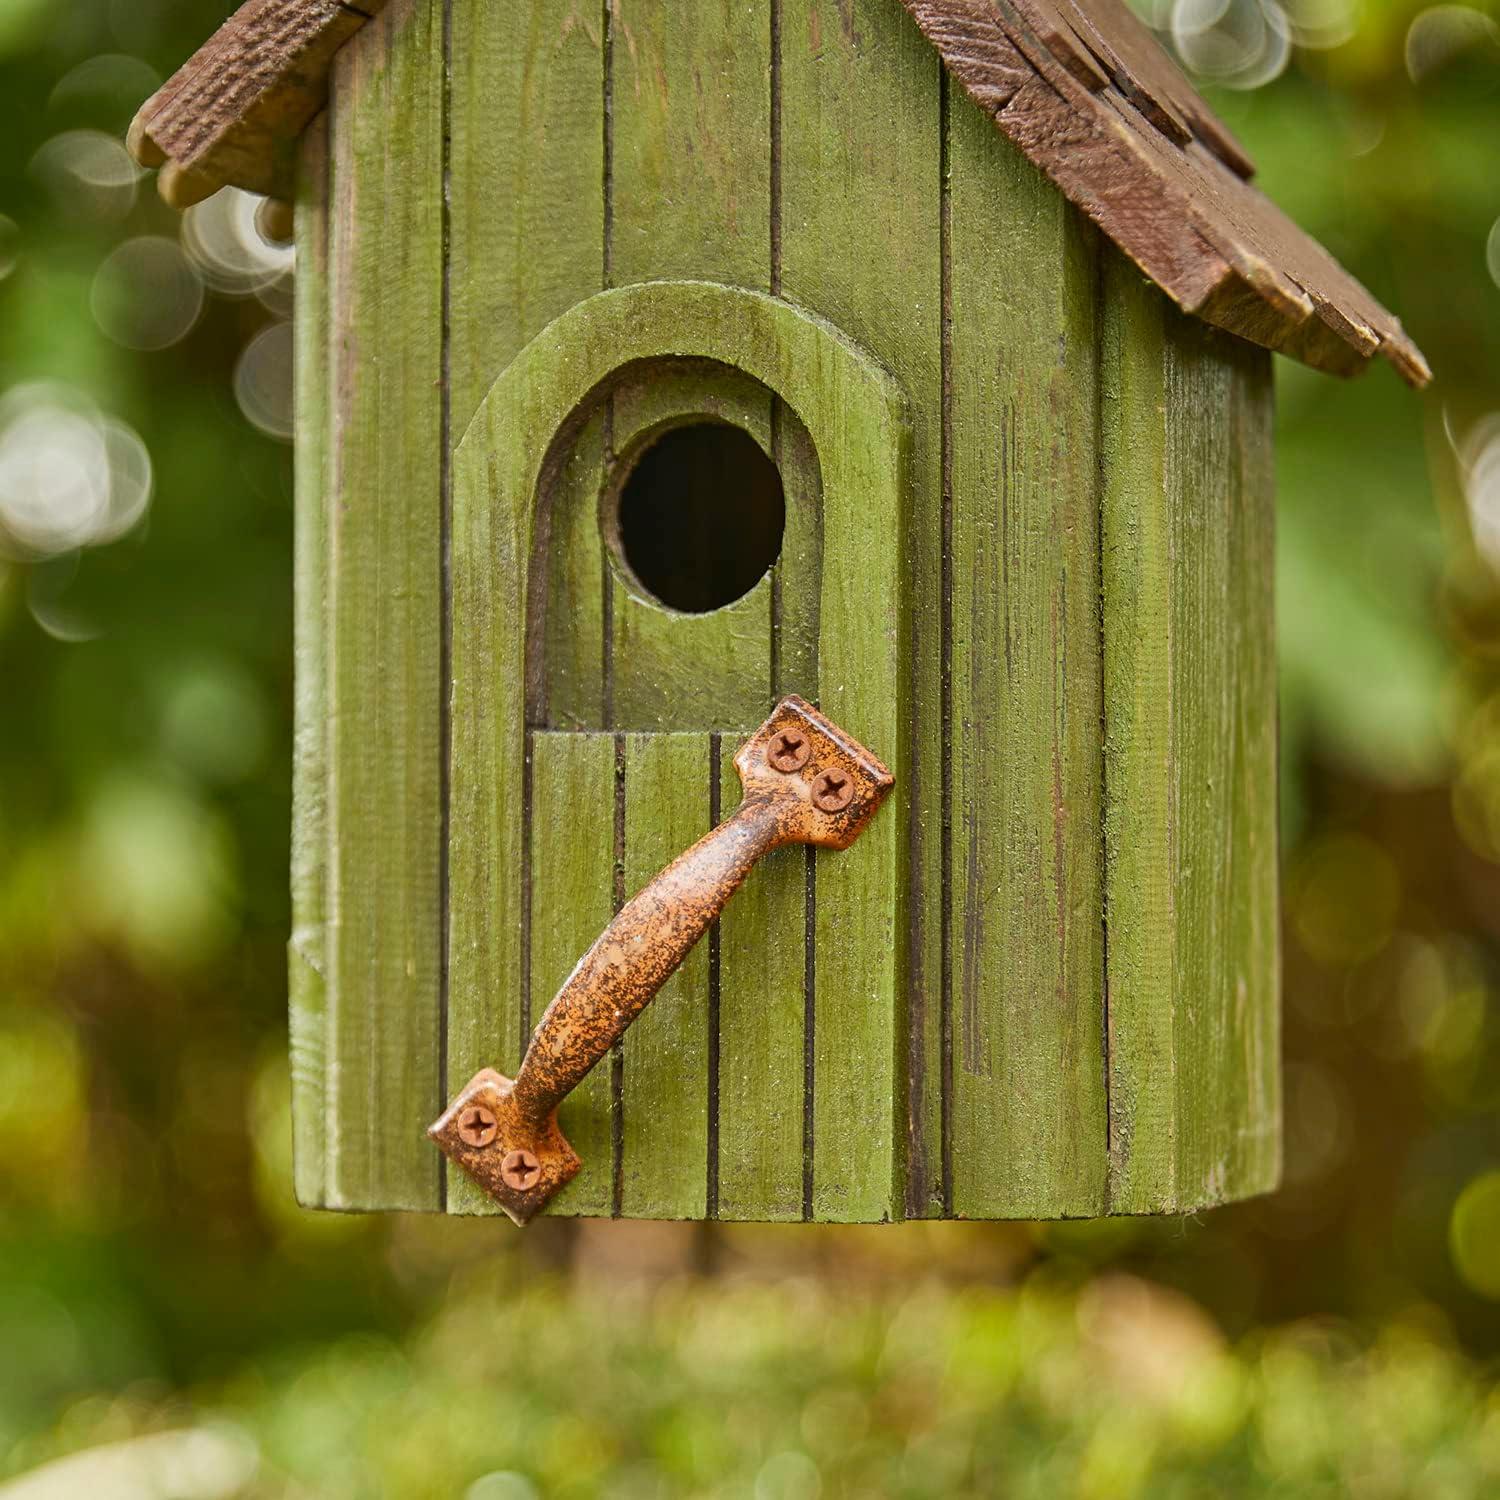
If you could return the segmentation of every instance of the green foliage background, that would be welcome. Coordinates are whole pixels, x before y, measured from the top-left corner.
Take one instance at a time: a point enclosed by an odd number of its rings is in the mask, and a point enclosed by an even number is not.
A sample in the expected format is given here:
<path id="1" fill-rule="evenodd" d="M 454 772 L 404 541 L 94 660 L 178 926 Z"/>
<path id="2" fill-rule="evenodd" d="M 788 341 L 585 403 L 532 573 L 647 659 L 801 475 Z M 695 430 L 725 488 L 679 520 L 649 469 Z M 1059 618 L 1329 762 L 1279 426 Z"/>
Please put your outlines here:
<path id="1" fill-rule="evenodd" d="M 141 97 L 223 19 L 215 0 L 0 0 L 0 396 L 29 381 L 62 381 L 138 432 L 155 468 L 147 520 L 113 544 L 44 558 L 0 553 L 0 1495 L 40 1493 L 3 1480 L 76 1452 L 47 1494 L 525 1496 L 1486 1495 L 1500 1492 L 1500 877 L 1500 608 L 1493 562 L 1475 544 L 1476 434 L 1500 404 L 1500 35 L 1490 11 L 1469 11 L 1435 64 L 1411 50 L 1422 5 L 1363 0 L 1341 46 L 1301 51 L 1274 83 L 1213 98 L 1262 163 L 1262 184 L 1402 315 L 1438 374 L 1420 399 L 1383 370 L 1347 385 L 1281 363 L 1279 469 L 1286 879 L 1288 1178 L 1278 1196 L 1188 1222 L 1050 1226 L 912 1226 L 875 1232 L 544 1224 L 519 1237 L 498 1225 L 304 1215 L 290 1202 L 284 1017 L 290 743 L 290 456 L 236 408 L 233 374 L 249 340 L 283 314 L 272 299 L 212 294 L 185 339 L 148 354 L 112 343 L 93 314 L 98 267 L 120 242 L 181 231 L 145 183 L 124 211 L 97 212 L 50 181 L 36 153 L 64 130 L 122 132 Z"/>

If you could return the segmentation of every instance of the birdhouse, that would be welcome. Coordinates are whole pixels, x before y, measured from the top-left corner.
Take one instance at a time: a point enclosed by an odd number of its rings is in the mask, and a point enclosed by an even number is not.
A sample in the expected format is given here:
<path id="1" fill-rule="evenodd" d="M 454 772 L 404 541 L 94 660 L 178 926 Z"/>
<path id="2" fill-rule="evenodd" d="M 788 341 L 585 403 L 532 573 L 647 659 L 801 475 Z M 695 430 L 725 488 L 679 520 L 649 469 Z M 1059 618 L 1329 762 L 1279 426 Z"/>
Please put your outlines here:
<path id="1" fill-rule="evenodd" d="M 131 144 L 179 206 L 228 183 L 295 204 L 297 658 L 291 1027 L 298 1196 L 324 1208 L 832 1221 L 1182 1213 L 1271 1189 L 1280 1169 L 1271 350 L 1341 375 L 1383 356 L 1417 386 L 1428 372 L 1397 322 L 1250 184 L 1252 162 L 1120 0 L 520 0 L 250 1 L 140 111 Z"/>

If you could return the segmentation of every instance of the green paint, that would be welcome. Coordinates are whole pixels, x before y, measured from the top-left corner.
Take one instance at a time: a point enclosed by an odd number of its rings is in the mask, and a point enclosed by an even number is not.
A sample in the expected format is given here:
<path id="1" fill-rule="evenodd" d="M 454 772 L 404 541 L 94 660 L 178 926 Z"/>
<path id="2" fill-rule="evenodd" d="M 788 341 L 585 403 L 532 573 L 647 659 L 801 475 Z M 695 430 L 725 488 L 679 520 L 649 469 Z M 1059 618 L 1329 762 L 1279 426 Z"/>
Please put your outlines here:
<path id="1" fill-rule="evenodd" d="M 531 959 L 529 984 L 531 1024 L 538 1024 L 546 1007 L 613 915 L 616 749 L 613 735 L 536 732 L 532 737 L 532 804 L 529 909 Z M 583 1162 L 583 1169 L 549 1206 L 551 1214 L 609 1214 L 613 1199 L 611 1067 L 606 1057 L 567 1098 L 559 1111 L 560 1126 Z M 513 984 L 501 998 L 502 1030 L 490 1056 L 513 1078 L 523 1053 L 521 987 Z M 474 1205 L 495 1212 L 487 1198 Z"/>
<path id="2" fill-rule="evenodd" d="M 888 375 L 823 324 L 768 296 L 701 283 L 654 283 L 600 294 L 571 310 L 524 349 L 486 397 L 455 456 L 452 559 L 454 613 L 449 1074 L 467 1076 L 489 1059 L 504 1020 L 497 997 L 513 988 L 521 947 L 512 913 L 520 911 L 523 740 L 528 568 L 534 540 L 535 502 L 548 450 L 569 419 L 580 426 L 611 373 L 645 358 L 712 359 L 738 368 L 794 405 L 822 460 L 824 522 L 856 542 L 824 556 L 819 650 L 826 708 L 900 766 L 897 629 L 901 595 L 898 528 L 868 524 L 871 516 L 898 514 L 906 454 L 904 407 Z M 828 1135 L 846 1134 L 842 1151 L 829 1147 L 834 1205 L 851 1219 L 889 1214 L 895 1174 L 892 1142 L 899 958 L 895 937 L 901 820 L 886 813 L 851 850 L 819 860 L 819 924 L 840 941 L 819 981 L 820 1017 L 827 998 L 829 1048 L 842 1056 L 824 1072 L 852 1096 Z"/>
<path id="3" fill-rule="evenodd" d="M 293 1107 L 294 1180 L 298 1200 L 307 1207 L 324 1206 L 326 1192 L 327 948 L 325 928 L 328 843 L 326 814 L 328 697 L 326 677 L 327 507 L 329 423 L 328 136 L 326 116 L 319 116 L 303 139 L 296 208 L 297 259 L 295 341 L 297 403 L 295 443 L 294 627 L 297 659 L 294 707 L 293 817 L 291 867 L 292 934 L 289 946 L 289 1038 Z"/>
<path id="4" fill-rule="evenodd" d="M 330 244 L 334 502 L 327 569 L 329 656 L 328 912 L 329 1104 L 335 1119 L 326 1192 L 329 1205 L 433 1208 L 439 1204 L 440 1171 L 424 1129 L 440 1105 L 440 660 L 441 6 L 429 0 L 394 5 L 361 31 L 338 56 L 331 140 L 332 171 Z"/>
<path id="5" fill-rule="evenodd" d="M 780 692 L 802 691 L 893 765 L 898 793 L 853 850 L 815 858 L 811 955 L 805 855 L 783 850 L 759 867 L 719 924 L 718 1037 L 709 1037 L 706 945 L 625 1040 L 619 1117 L 604 1064 L 566 1111 L 587 1166 L 558 1211 L 609 1213 L 618 1187 L 626 1213 L 699 1216 L 775 1219 L 801 1217 L 806 1166 L 814 1219 L 1181 1212 L 1272 1186 L 1279 1168 L 1269 378 L 1264 355 L 1182 317 L 1095 235 L 942 74 L 935 53 L 893 0 L 782 0 L 777 59 L 766 5 L 709 6 L 685 34 L 661 0 L 575 7 L 451 0 L 447 329 L 443 315 L 443 48 L 436 0 L 403 0 L 345 49 L 335 74 L 326 188 L 313 131 L 300 195 L 297 760 L 292 1003 L 298 1194 L 345 1207 L 437 1206 L 440 1172 L 422 1127 L 479 1066 L 516 1067 L 528 986 L 532 1021 L 610 915 L 618 873 L 633 889 L 708 823 L 710 731 L 721 731 L 721 811 L 738 801 L 733 749 Z M 601 540 L 601 510 L 637 443 L 671 421 L 708 414 L 744 427 L 780 465 L 789 512 L 774 574 L 725 611 L 683 617 L 642 596 Z M 441 709 L 451 703 L 447 1057 L 440 1079 Z M 441 684 L 444 338 L 452 459 L 452 682 Z M 624 869 L 615 870 L 616 730 L 626 744 Z M 451 1175 L 449 1209 L 491 1211 L 463 1175 Z M 707 1057 L 718 1045 L 718 1115 L 711 1115 Z"/>
<path id="6" fill-rule="evenodd" d="M 1101 775 L 1093 305 L 1093 231 L 968 99 L 950 94 L 954 348 L 952 372 L 953 530 L 953 718 L 963 729 L 953 740 L 952 958 L 954 1210 L 976 1218 L 1087 1215 L 1103 1210 L 1106 1130 L 1103 1066 L 1102 897 L 1097 828 Z"/>
<path id="7" fill-rule="evenodd" d="M 804 1149 L 804 1019 L 806 850 L 796 847 L 776 851 L 761 861 L 720 917 L 718 1216 L 724 1219 L 796 1220 L 802 1218 Z M 721 749 L 720 817 L 727 817 L 739 803 L 743 788 L 731 761 L 735 746 L 727 737 Z"/>
<path id="8" fill-rule="evenodd" d="M 707 940 L 700 942 L 629 1029 L 623 1042 L 624 1116 L 621 1211 L 628 1216 L 648 1218 L 703 1218 L 706 1207 L 708 1126 L 709 992 L 710 949 Z M 627 899 L 643 888 L 666 866 L 710 830 L 710 739 L 704 734 L 632 734 L 625 737 L 624 889 Z"/>

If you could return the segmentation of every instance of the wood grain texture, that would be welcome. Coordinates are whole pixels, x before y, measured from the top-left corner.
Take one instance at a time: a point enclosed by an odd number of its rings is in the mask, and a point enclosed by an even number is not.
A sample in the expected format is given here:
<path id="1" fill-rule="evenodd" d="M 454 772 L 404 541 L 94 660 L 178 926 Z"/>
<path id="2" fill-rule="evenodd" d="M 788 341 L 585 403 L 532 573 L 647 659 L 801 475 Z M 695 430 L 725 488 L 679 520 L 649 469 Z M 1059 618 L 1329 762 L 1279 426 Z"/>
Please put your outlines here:
<path id="1" fill-rule="evenodd" d="M 887 373 L 824 324 L 771 297 L 704 283 L 657 282 L 599 294 L 566 313 L 519 354 L 488 393 L 455 456 L 453 513 L 454 693 L 451 842 L 450 1076 L 482 1066 L 503 1021 L 495 999 L 514 987 L 522 950 L 514 919 L 523 889 L 520 812 L 528 567 L 535 538 L 535 506 L 557 433 L 587 420 L 586 398 L 603 399 L 607 375 L 643 359 L 710 359 L 734 366 L 791 401 L 821 456 L 824 522 L 862 541 L 824 556 L 819 648 L 825 706 L 901 771 L 898 633 L 902 594 L 899 527 L 866 525 L 870 515 L 900 515 L 908 450 L 904 402 Z M 899 949 L 896 937 L 901 822 L 886 812 L 852 849 L 820 864 L 819 921 L 848 948 L 827 961 L 835 980 L 829 1047 L 847 1050 L 823 1075 L 845 1083 L 846 1137 L 828 1152 L 829 1217 L 883 1217 L 894 1211 Z M 470 1049 L 458 1064 L 454 1041 Z"/>
<path id="2" fill-rule="evenodd" d="M 531 1032 L 554 995 L 613 916 L 615 847 L 616 741 L 610 734 L 536 733 L 528 736 L 532 754 L 529 879 L 530 964 L 527 991 L 512 983 L 501 999 L 501 1070 L 514 1078 Z M 581 1172 L 547 1208 L 551 1214 L 609 1215 L 613 1204 L 614 1174 L 611 1072 L 607 1057 L 568 1097 L 558 1112 L 561 1129 L 584 1163 Z"/>
<path id="3" fill-rule="evenodd" d="M 439 1105 L 441 805 L 441 140 L 441 7 L 433 0 L 399 0 L 340 54 L 331 132 L 332 186 L 330 243 L 334 411 L 333 506 L 327 579 L 331 690 L 336 707 L 329 724 L 328 867 L 329 1078 L 337 1127 L 326 1194 L 333 1206 L 433 1208 L 439 1203 L 440 1173 L 423 1131 Z"/>
<path id="4" fill-rule="evenodd" d="M 704 1218 L 707 1202 L 709 1114 L 710 942 L 699 942 L 630 1028 L 623 1041 L 623 1140 L 620 1211 L 627 1216 L 647 1218 Z M 624 891 L 631 897 L 708 831 L 711 825 L 710 742 L 707 734 L 631 734 L 624 736 Z"/>
<path id="5" fill-rule="evenodd" d="M 904 0 L 956 79 L 1030 158 L 1184 309 L 1234 333 L 1336 373 L 1354 373 L 1380 352 L 1414 385 L 1431 378 L 1423 357 L 1390 315 L 1314 241 L 1246 183 L 1254 164 L 1121 0 Z M 768 162 L 743 151 L 766 117 L 768 91 L 748 87 L 765 59 L 769 28 L 756 5 L 705 6 L 689 31 L 674 30 L 670 8 L 650 3 L 614 8 L 622 42 L 620 163 L 642 190 L 621 198 L 620 253 L 656 260 L 656 275 L 708 274 L 737 284 L 760 285 L 764 268 L 742 227 L 751 224 L 768 190 Z M 378 5 L 316 0 L 250 0 L 142 108 L 130 130 L 130 146 L 144 166 L 164 165 L 159 185 L 168 201 L 185 208 L 226 183 L 290 198 L 296 137 L 322 104 L 333 56 Z M 562 41 L 575 32 L 602 43 L 602 13 L 531 5 L 486 29 L 517 38 L 514 21 Z M 827 27 L 856 43 L 871 32 L 854 0 L 846 0 Z M 819 5 L 798 0 L 787 13 L 813 22 L 820 47 L 826 23 Z M 534 144 L 570 140 L 571 127 L 537 131 L 519 133 Z M 554 182 L 565 185 L 588 159 L 563 154 Z M 512 62 L 527 49 L 505 47 Z M 459 22 L 473 6 L 459 0 Z"/>
<path id="6" fill-rule="evenodd" d="M 997 152 L 988 123 L 969 99 L 953 91 L 949 117 L 952 184 L 953 784 L 953 1211 L 974 1218 L 1090 1215 L 1103 1208 L 1106 1158 L 1101 888 L 1098 831 L 1101 782 L 1098 547 L 1095 446 L 1094 233 L 1013 147 Z"/>
<path id="7" fill-rule="evenodd" d="M 906 765 L 896 798 L 908 822 L 900 855 L 903 884 L 910 878 L 909 932 L 840 932 L 830 914 L 838 908 L 819 871 L 814 1145 L 815 1217 L 862 1216 L 894 1193 L 907 1214 L 941 1204 L 940 995 L 937 895 L 941 881 L 937 771 L 943 732 L 939 708 L 940 454 L 939 66 L 909 18 L 882 0 L 859 0 L 834 8 L 808 0 L 786 0 L 782 7 L 781 283 L 786 295 L 828 317 L 888 366 L 912 400 L 912 465 L 900 512 L 877 521 L 903 536 L 906 599 L 899 622 Z M 876 1002 L 841 965 L 865 941 L 893 943 L 906 970 L 899 1017 L 901 1057 L 886 1057 Z M 820 704 L 838 718 L 838 700 L 863 674 L 847 653 L 820 663 Z M 868 1147 L 889 1128 L 899 1129 L 912 1186 L 887 1184 L 879 1158 Z M 855 590 L 819 622 L 822 641 L 834 641 L 871 599 L 869 590 Z M 825 559 L 861 544 L 875 516 L 859 516 L 846 531 L 825 512 Z M 897 1113 L 894 1124 L 876 1116 L 882 1086 L 888 1086 Z M 824 1008 L 823 1000 L 837 994 L 846 1002 Z M 848 1180 L 849 1162 L 867 1163 Z"/>
<path id="8" fill-rule="evenodd" d="M 449 439 L 456 445 L 495 378 L 552 319 L 603 285 L 603 29 L 600 9 L 560 8 L 540 0 L 497 8 L 482 0 L 451 0 Z M 523 965 L 519 915 L 523 900 L 524 661 L 485 666 L 482 654 L 472 657 L 473 673 L 502 672 L 495 712 L 515 716 L 502 722 L 461 724 L 462 709 L 454 710 L 451 788 L 448 1083 L 450 1093 L 492 1060 Z M 454 678 L 462 674 L 469 643 L 481 654 L 491 637 L 482 594 L 461 603 L 465 577 L 457 559 L 463 548 L 459 474 L 454 471 Z M 513 588 L 531 553 L 530 517 L 474 515 L 475 532 L 508 549 L 497 567 L 504 587 Z M 601 427 L 570 480 L 573 506 L 590 508 L 604 460 Z M 474 1213 L 495 1210 L 463 1173 L 448 1173 L 450 1204 Z M 603 602 L 584 573 L 579 608 L 599 612 Z M 486 785 L 462 774 L 466 755 L 492 779 Z M 464 862 L 471 851 L 480 868 Z"/>
<path id="9" fill-rule="evenodd" d="M 1246 181 L 1249 160 L 1177 71 L 1138 19 L 1118 0 L 1086 6 L 1040 0 L 903 0 L 953 75 L 997 127 L 1184 310 L 1250 340 L 1333 373 L 1352 374 L 1382 354 L 1411 385 L 1422 386 L 1431 376 L 1424 359 L 1395 319 L 1319 245 Z"/>
<path id="10" fill-rule="evenodd" d="M 334 55 L 383 5 L 385 0 L 363 0 L 359 7 L 332 0 L 249 0 L 139 109 L 128 136 L 133 153 L 147 167 L 169 162 L 175 172 L 163 175 L 164 196 L 177 207 L 188 206 L 171 186 L 186 179 L 202 186 L 198 198 L 226 183 L 286 200 L 294 194 L 298 137 L 325 102 Z"/>
<path id="11" fill-rule="evenodd" d="M 773 852 L 759 863 L 719 920 L 719 971 L 717 1217 L 728 1220 L 794 1221 L 802 1218 L 804 1165 L 804 1034 L 806 954 L 806 850 L 797 846 Z M 721 757 L 720 816 L 727 816 L 741 800 L 741 783 L 732 763 L 733 746 L 726 741 Z"/>
<path id="12" fill-rule="evenodd" d="M 1105 713 L 1111 1141 L 1109 1202 L 1115 1212 L 1183 1212 L 1268 1189 L 1279 1172 L 1274 665 L 1269 380 L 1266 358 L 1192 323 L 1170 308 L 1133 268 L 1112 256 L 1105 268 L 1105 338 L 1102 352 Z"/>
<path id="13" fill-rule="evenodd" d="M 292 931 L 289 946 L 289 1044 L 293 1107 L 294 1184 L 298 1201 L 309 1208 L 324 1205 L 327 1163 L 327 942 L 325 933 L 328 847 L 327 807 L 329 696 L 327 673 L 327 597 L 330 415 L 328 130 L 326 118 L 317 120 L 304 135 L 296 212 L 295 392 L 296 396 L 294 574 L 295 669 L 291 870 Z"/>
<path id="14" fill-rule="evenodd" d="M 1273 656 L 1269 374 L 1263 360 L 1169 311 L 1166 320 L 1166 484 L 1172 503 L 1171 555 L 1175 563 L 1171 708 L 1174 746 L 1173 858 L 1179 885 L 1176 984 L 1177 1186 L 1180 1203 L 1199 1207 L 1273 1186 L 1279 1165 L 1279 1109 L 1273 1092 L 1277 1064 L 1276 811 L 1275 807 L 1276 703 Z"/>

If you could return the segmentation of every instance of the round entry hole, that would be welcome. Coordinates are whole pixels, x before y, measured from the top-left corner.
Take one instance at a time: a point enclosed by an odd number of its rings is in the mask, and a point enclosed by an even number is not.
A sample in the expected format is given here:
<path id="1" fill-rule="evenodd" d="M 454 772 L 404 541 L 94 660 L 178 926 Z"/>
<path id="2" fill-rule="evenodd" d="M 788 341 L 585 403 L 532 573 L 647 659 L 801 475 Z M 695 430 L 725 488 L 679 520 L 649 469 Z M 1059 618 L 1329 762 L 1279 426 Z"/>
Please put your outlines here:
<path id="1" fill-rule="evenodd" d="M 781 548 L 785 518 L 785 500 L 779 471 L 752 437 L 742 429 L 720 422 L 700 422 L 669 429 L 643 449 L 620 490 L 614 522 L 619 553 L 635 580 L 662 605 L 684 613 L 705 613 L 732 603 L 750 591 L 774 563 Z"/>

